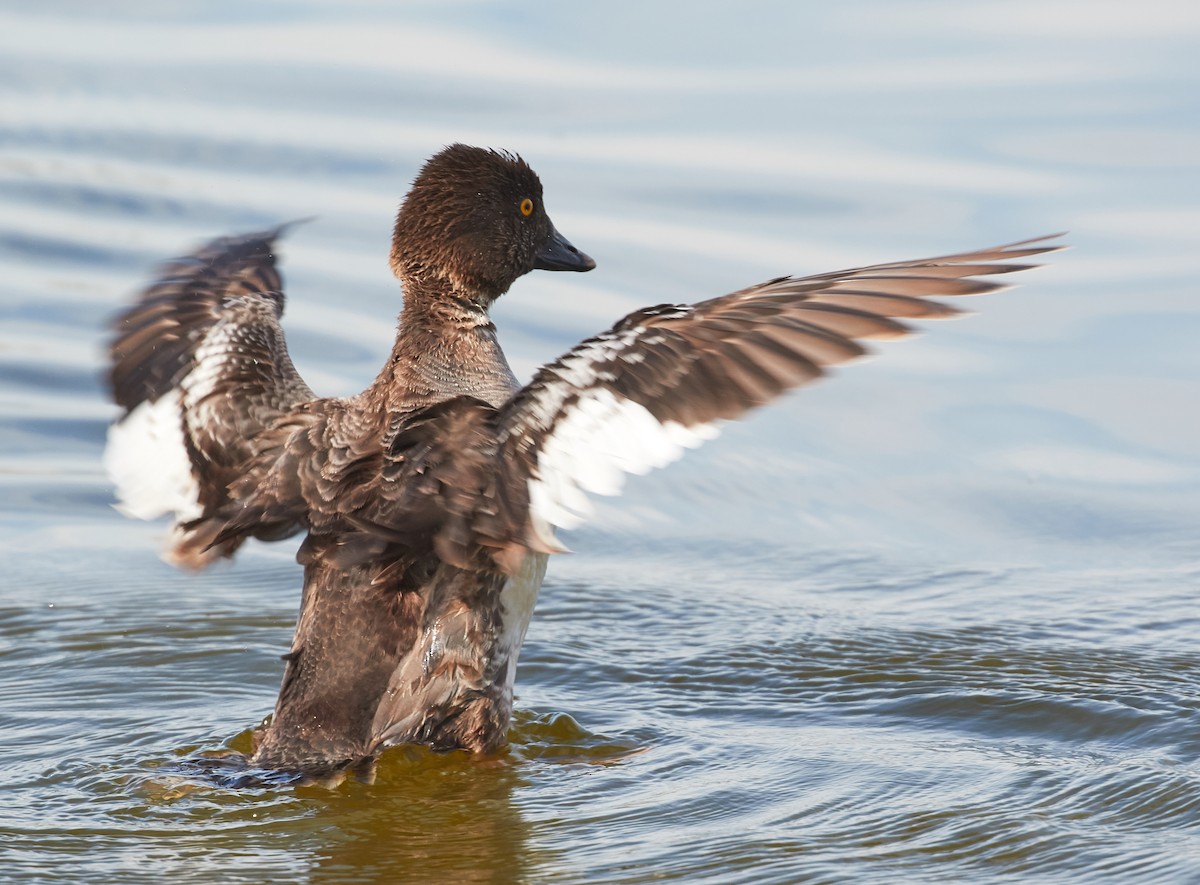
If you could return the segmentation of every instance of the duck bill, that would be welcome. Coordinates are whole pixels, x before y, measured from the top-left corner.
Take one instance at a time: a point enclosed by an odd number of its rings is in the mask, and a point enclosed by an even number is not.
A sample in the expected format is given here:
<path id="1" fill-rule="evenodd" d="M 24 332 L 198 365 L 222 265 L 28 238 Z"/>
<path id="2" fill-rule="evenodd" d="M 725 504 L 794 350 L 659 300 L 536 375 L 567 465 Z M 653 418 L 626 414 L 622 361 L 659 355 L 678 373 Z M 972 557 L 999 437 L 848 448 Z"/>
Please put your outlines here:
<path id="1" fill-rule="evenodd" d="M 572 271 L 583 272 L 592 270 L 597 265 L 593 259 L 575 247 L 552 226 L 550 234 L 535 259 L 534 269 L 553 271 Z"/>

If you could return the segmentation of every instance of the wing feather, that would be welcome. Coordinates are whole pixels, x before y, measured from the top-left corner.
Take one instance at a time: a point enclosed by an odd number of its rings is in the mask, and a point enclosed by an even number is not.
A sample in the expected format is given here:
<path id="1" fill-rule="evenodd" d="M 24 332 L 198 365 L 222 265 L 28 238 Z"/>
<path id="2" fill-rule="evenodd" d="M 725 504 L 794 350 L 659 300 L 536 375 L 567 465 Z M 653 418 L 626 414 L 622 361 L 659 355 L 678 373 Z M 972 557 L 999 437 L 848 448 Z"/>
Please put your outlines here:
<path id="1" fill-rule="evenodd" d="M 153 402 L 156 418 L 181 426 L 200 500 L 180 529 L 194 556 L 231 552 L 246 536 L 279 537 L 304 528 L 329 542 L 329 555 L 339 568 L 386 559 L 398 550 L 433 549 L 444 562 L 464 568 L 496 567 L 513 574 L 527 551 L 561 552 L 553 529 L 575 527 L 592 515 L 588 494 L 618 495 L 626 476 L 664 466 L 717 433 L 720 425 L 865 353 L 864 339 L 899 337 L 910 331 L 904 320 L 945 317 L 959 312 L 931 298 L 983 294 L 1003 287 L 976 278 L 1031 267 L 999 263 L 1011 256 L 1037 255 L 1060 247 L 1037 240 L 968 253 L 797 278 L 781 278 L 694 305 L 660 305 L 639 310 L 550 363 L 500 409 L 466 395 L 389 416 L 382 437 L 359 398 L 315 400 L 290 367 L 278 322 L 283 296 L 272 289 L 260 251 L 249 269 L 225 274 L 222 294 L 148 299 L 121 340 L 140 365 L 123 368 L 122 389 L 144 392 L 128 410 Z M 234 474 L 219 472 L 226 462 L 238 466 Z M 148 324 L 161 330 L 158 337 L 144 333 Z"/>
<path id="2" fill-rule="evenodd" d="M 175 523 L 167 556 L 180 564 L 201 567 L 219 555 L 231 555 L 237 543 L 206 551 L 210 540 L 193 525 L 200 516 L 228 503 L 228 484 L 237 476 L 237 469 L 254 451 L 256 437 L 281 415 L 314 396 L 293 367 L 280 323 L 284 302 L 282 281 L 275 264 L 274 243 L 287 227 L 215 240 L 191 254 L 164 264 L 155 280 L 114 324 L 109 380 L 114 398 L 124 413 L 110 429 L 104 461 L 117 486 L 119 508 L 143 519 L 173 513 Z M 280 536 L 281 526 L 263 530 L 263 536 Z"/>
<path id="3" fill-rule="evenodd" d="M 1004 289 L 1003 283 L 978 278 L 1011 273 L 1037 266 L 1005 262 L 1059 250 L 1058 234 L 971 252 L 877 265 L 803 277 L 783 277 L 694 305 L 662 305 L 633 312 L 607 332 L 586 341 L 542 369 L 500 412 L 497 426 L 499 450 L 507 487 L 527 486 L 526 544 L 538 550 L 559 550 L 552 528 L 573 528 L 592 512 L 584 493 L 617 494 L 625 473 L 639 473 L 664 465 L 717 432 L 717 422 L 730 419 L 867 352 L 858 339 L 895 338 L 911 331 L 903 320 L 944 318 L 962 311 L 931 298 L 979 295 Z"/>

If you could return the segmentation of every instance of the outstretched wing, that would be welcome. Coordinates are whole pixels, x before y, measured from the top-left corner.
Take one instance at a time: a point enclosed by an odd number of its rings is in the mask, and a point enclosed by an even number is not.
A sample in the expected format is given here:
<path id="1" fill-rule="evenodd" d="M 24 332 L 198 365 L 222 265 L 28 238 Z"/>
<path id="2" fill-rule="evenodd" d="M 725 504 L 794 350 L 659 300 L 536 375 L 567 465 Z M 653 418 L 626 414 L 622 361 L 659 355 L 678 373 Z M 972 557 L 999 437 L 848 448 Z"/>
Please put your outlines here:
<path id="1" fill-rule="evenodd" d="M 167 556 L 177 563 L 200 568 L 219 555 L 232 555 L 237 540 L 206 551 L 210 538 L 200 537 L 185 524 L 225 504 L 237 467 L 253 453 L 255 437 L 294 405 L 314 397 L 293 367 L 280 324 L 284 303 L 282 281 L 275 265 L 274 242 L 287 225 L 269 231 L 217 239 L 190 255 L 168 262 L 132 308 L 116 319 L 109 377 L 114 398 L 125 413 L 110 429 L 104 463 L 116 486 L 121 511 L 144 520 L 172 513 L 176 522 Z M 270 529 L 280 537 L 280 526 Z"/>
<path id="2" fill-rule="evenodd" d="M 527 544 L 537 549 L 558 550 L 551 527 L 572 528 L 589 516 L 592 508 L 584 493 L 618 494 L 626 472 L 639 474 L 664 465 L 717 433 L 717 421 L 733 419 L 789 389 L 819 378 L 827 368 L 864 354 L 860 339 L 900 337 L 911 330 L 900 320 L 948 317 L 961 311 L 930 298 L 979 294 L 1003 288 L 1002 284 L 977 278 L 1023 270 L 1035 265 L 994 263 L 1055 251 L 1064 246 L 1047 243 L 1058 234 L 973 252 L 871 266 L 800 278 L 784 277 L 695 305 L 662 305 L 633 312 L 607 332 L 584 342 L 544 369 L 503 408 L 499 423 L 499 442 L 510 488 L 527 482 L 528 502 Z"/>

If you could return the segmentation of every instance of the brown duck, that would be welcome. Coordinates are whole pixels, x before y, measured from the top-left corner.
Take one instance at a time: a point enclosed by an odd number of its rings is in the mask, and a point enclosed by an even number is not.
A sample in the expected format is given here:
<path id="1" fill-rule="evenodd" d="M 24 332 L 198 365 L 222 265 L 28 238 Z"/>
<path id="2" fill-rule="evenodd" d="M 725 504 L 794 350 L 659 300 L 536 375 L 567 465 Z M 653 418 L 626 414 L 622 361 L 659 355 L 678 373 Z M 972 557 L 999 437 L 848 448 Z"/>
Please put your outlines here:
<path id="1" fill-rule="evenodd" d="M 624 476 L 664 465 L 716 433 L 716 426 L 865 352 L 858 340 L 905 335 L 904 319 L 944 317 L 959 311 L 929 297 L 971 295 L 1002 288 L 980 277 L 1026 269 L 1028 264 L 996 263 L 1060 249 L 1041 238 L 980 251 L 795 278 L 786 276 L 695 305 L 660 305 L 635 312 L 545 367 L 524 388 L 516 381 L 499 345 L 488 308 L 530 270 L 588 271 L 596 264 L 557 232 L 545 209 L 541 182 L 524 160 L 506 153 L 454 144 L 427 161 L 398 212 L 390 259 L 405 294 L 395 346 L 376 380 L 360 394 L 344 398 L 318 398 L 292 367 L 280 322 L 285 299 L 272 248 L 284 229 L 219 239 L 163 267 L 159 277 L 116 322 L 110 383 L 123 415 L 110 431 L 106 461 L 125 513 L 142 518 L 174 515 L 167 557 L 193 569 L 233 554 L 248 536 L 270 541 L 306 533 L 297 558 L 306 571 L 300 613 L 272 721 L 261 734 L 252 762 L 259 766 L 322 775 L 370 760 L 386 746 L 408 742 L 487 753 L 504 744 L 510 719 L 516 662 L 550 553 L 561 551 L 554 528 L 573 528 L 590 513 L 585 493 L 616 494 Z"/>

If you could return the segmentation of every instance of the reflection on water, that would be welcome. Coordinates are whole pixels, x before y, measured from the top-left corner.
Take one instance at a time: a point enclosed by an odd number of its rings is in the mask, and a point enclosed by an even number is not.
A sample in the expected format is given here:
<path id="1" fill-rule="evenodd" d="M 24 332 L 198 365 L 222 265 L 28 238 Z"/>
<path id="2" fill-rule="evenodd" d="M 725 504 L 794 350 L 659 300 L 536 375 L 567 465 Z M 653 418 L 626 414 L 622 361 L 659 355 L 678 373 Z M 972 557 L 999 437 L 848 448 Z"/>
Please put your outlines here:
<path id="1" fill-rule="evenodd" d="M 340 791 L 332 798 L 318 797 L 322 805 L 321 828 L 333 827 L 336 835 L 314 846 L 310 881 L 335 883 L 347 881 L 394 882 L 399 877 L 414 881 L 495 881 L 500 870 L 518 882 L 531 877 L 527 824 L 512 803 L 512 794 L 518 783 L 518 772 L 503 763 L 480 765 L 455 756 L 439 757 L 406 749 L 383 760 L 375 785 L 369 788 L 359 785 Z"/>
<path id="2" fill-rule="evenodd" d="M 863 0 L 832 6 L 700 3 L 689 12 L 619 1 L 588 12 L 554 3 L 347 4 L 69 4 L 40 12 L 0 2 L 0 545 L 6 555 L 0 590 L 0 863 L 12 881 L 608 881 L 612 882 L 1189 881 L 1195 878 L 1200 708 L 1196 702 L 1200 399 L 1194 236 L 1200 214 L 1195 7 L 1181 2 L 965 4 Z M 512 747 L 487 760 L 403 748 L 385 754 L 374 776 L 331 787 L 253 780 L 237 760 L 274 698 L 299 598 L 292 549 L 253 547 L 234 566 L 183 576 L 155 559 L 160 529 L 118 517 L 98 459 L 110 408 L 101 381 L 104 326 L 159 261 L 211 236 L 316 215 L 285 241 L 289 344 L 315 390 L 348 394 L 371 380 L 389 346 L 399 299 L 385 262 L 394 205 L 425 156 L 454 139 L 520 150 L 542 174 L 556 221 L 600 266 L 585 278 L 526 277 L 496 309 L 502 337 L 520 375 L 642 304 L 698 300 L 774 276 L 975 247 L 1070 228 L 1073 247 L 1009 292 L 969 303 L 981 315 L 935 328 L 735 426 L 672 469 L 632 482 L 553 564 L 521 664 Z"/>

